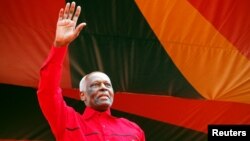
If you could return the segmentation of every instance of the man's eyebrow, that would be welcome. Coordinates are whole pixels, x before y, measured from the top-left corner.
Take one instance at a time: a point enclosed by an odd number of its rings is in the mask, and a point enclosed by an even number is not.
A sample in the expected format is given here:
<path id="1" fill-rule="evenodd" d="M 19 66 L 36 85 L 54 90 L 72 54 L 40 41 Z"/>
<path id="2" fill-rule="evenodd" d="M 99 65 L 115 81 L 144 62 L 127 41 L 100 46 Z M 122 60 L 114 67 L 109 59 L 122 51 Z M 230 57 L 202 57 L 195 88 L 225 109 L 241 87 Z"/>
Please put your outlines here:
<path id="1" fill-rule="evenodd" d="M 100 82 L 105 83 L 112 83 L 110 81 L 106 80 L 96 80 L 91 83 L 102 83 Z"/>

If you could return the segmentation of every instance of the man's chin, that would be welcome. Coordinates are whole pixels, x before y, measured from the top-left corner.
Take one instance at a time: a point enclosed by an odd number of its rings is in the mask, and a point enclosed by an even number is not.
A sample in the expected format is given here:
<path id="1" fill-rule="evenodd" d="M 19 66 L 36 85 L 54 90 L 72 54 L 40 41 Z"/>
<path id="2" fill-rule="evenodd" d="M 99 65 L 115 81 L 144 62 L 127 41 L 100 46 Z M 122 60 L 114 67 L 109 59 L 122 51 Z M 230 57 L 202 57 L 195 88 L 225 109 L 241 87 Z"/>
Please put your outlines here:
<path id="1" fill-rule="evenodd" d="M 99 102 L 97 107 L 96 105 L 96 109 L 99 111 L 105 111 L 110 108 L 112 104 L 110 102 L 106 101 L 107 102 L 103 101 L 101 102 Z"/>
<path id="2" fill-rule="evenodd" d="M 112 104 L 111 100 L 109 99 L 98 99 L 100 100 L 96 101 L 96 104 L 100 106 L 111 106 Z"/>

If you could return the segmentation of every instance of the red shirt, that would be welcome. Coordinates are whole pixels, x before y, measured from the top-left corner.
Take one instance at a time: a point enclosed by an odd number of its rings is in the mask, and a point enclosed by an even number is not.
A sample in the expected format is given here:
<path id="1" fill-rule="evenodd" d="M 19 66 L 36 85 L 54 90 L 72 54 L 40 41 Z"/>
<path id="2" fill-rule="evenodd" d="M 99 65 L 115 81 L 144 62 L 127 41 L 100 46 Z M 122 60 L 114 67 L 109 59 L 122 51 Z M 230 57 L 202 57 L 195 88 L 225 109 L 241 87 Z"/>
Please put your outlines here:
<path id="1" fill-rule="evenodd" d="M 144 133 L 138 125 L 128 120 L 123 118 L 119 118 L 112 116 L 109 109 L 105 112 L 99 112 L 89 107 L 87 107 L 82 115 L 77 112 L 71 107 L 67 106 L 62 96 L 61 89 L 59 86 L 61 77 L 62 69 L 62 65 L 65 55 L 67 51 L 67 47 L 59 47 L 61 48 L 52 47 L 51 51 L 48 58 L 45 62 L 41 69 L 40 74 L 40 81 L 38 91 L 38 98 L 40 106 L 42 111 L 49 123 L 56 140 L 61 141 L 145 141 Z"/>

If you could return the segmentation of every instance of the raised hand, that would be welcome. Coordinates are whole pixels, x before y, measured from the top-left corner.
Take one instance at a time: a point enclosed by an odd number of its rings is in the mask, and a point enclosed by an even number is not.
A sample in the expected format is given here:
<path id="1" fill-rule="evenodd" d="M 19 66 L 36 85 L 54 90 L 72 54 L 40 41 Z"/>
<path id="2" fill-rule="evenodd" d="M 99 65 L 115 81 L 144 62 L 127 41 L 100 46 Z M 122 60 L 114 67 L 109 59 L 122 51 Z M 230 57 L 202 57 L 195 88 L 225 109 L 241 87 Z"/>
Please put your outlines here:
<path id="1" fill-rule="evenodd" d="M 57 47 L 64 46 L 68 45 L 71 42 L 78 36 L 80 32 L 86 25 L 86 23 L 81 23 L 77 26 L 76 27 L 77 21 L 81 12 L 81 7 L 79 6 L 76 7 L 75 1 L 70 4 L 71 3 L 67 3 L 64 9 L 62 8 L 60 9 L 57 23 L 56 34 L 54 42 L 54 45 Z"/>

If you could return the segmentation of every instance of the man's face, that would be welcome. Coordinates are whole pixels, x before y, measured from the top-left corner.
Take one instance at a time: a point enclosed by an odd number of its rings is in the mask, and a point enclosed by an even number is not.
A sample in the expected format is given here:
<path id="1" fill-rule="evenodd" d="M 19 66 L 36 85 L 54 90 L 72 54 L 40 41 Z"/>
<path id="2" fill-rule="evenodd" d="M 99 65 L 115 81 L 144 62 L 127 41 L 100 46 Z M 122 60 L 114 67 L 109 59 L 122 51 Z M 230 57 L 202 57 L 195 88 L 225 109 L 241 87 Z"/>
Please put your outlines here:
<path id="1" fill-rule="evenodd" d="M 103 111 L 107 110 L 111 106 L 113 102 L 114 94 L 111 82 L 109 78 L 106 74 L 99 72 L 94 72 L 89 75 L 86 81 L 86 85 L 85 104 L 99 111 Z"/>

